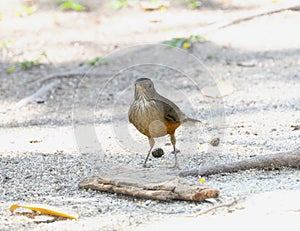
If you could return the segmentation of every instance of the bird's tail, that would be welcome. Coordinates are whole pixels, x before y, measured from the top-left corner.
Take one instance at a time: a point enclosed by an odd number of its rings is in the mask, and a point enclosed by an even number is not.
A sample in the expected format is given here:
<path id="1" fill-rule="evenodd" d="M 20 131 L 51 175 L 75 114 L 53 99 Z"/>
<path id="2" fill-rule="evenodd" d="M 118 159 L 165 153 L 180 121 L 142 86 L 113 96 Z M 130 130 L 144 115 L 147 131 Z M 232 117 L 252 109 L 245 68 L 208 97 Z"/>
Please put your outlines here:
<path id="1" fill-rule="evenodd" d="M 187 117 L 187 118 L 184 119 L 182 124 L 187 126 L 191 125 L 195 125 L 197 123 L 203 123 L 199 120 L 195 119 Z"/>

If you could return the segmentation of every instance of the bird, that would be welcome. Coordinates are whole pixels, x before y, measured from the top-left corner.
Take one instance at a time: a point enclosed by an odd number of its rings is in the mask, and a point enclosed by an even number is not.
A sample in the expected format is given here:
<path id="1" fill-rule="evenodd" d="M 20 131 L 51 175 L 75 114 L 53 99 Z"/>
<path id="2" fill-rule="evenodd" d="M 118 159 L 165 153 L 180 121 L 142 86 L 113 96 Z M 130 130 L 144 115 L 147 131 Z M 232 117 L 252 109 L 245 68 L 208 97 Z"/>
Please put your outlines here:
<path id="1" fill-rule="evenodd" d="M 164 136 L 169 135 L 173 148 L 173 152 L 175 160 L 174 168 L 180 168 L 178 162 L 176 153 L 180 151 L 176 149 L 176 143 L 175 132 L 178 127 L 184 123 L 189 122 L 195 123 L 196 122 L 200 122 L 199 120 L 190 118 L 183 113 L 177 105 L 168 99 L 164 97 L 157 92 L 151 79 L 147 78 L 140 78 L 135 81 L 135 85 L 134 100 L 129 109 L 128 114 L 129 122 L 132 123 L 139 132 L 148 137 L 148 139 L 150 146 L 147 156 L 142 167 L 146 167 L 147 162 L 149 158 L 151 152 L 155 144 L 154 138 L 160 137 Z"/>

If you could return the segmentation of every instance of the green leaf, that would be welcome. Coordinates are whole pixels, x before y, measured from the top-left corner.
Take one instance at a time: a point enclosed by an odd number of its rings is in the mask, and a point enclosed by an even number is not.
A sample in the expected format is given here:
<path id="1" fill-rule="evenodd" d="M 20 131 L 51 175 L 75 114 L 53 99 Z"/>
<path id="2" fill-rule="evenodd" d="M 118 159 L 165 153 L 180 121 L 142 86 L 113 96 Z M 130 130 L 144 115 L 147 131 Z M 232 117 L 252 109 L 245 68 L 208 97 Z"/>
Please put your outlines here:
<path id="1" fill-rule="evenodd" d="M 46 52 L 44 50 L 41 54 L 41 56 L 46 57 L 44 58 L 48 58 L 48 56 Z"/>
<path id="2" fill-rule="evenodd" d="M 187 5 L 190 9 L 195 9 L 201 6 L 202 4 L 203 3 L 199 0 L 180 0 Z"/>
<path id="3" fill-rule="evenodd" d="M 21 62 L 21 66 L 25 69 L 31 68 L 34 64 L 34 62 L 32 61 L 23 61 L 25 62 Z"/>
<path id="4" fill-rule="evenodd" d="M 39 62 L 39 60 L 31 60 L 29 61 L 24 61 L 20 63 L 21 67 L 24 69 L 29 69 L 38 64 Z"/>
<path id="5" fill-rule="evenodd" d="M 190 35 L 189 37 L 185 38 L 174 38 L 168 41 L 162 43 L 168 45 L 168 48 L 177 47 L 187 49 L 191 47 L 193 43 L 197 42 L 201 42 L 206 40 L 205 39 L 203 36 L 197 35 Z"/>
<path id="6" fill-rule="evenodd" d="M 195 37 L 194 35 L 194 40 L 198 42 L 202 42 L 206 41 L 206 38 L 205 37 L 200 35 L 196 35 Z"/>
<path id="7" fill-rule="evenodd" d="M 9 67 L 6 71 L 8 73 L 12 73 L 16 71 L 16 66 L 11 66 L 13 67 Z"/>
<path id="8" fill-rule="evenodd" d="M 201 6 L 202 5 L 201 1 L 193 1 L 189 3 L 189 8 L 191 9 L 195 9 Z"/>
<path id="9" fill-rule="evenodd" d="M 59 6 L 60 9 L 65 10 L 83 11 L 86 10 L 86 7 L 82 5 L 77 3 L 73 0 L 65 0 L 67 1 L 63 1 Z"/>

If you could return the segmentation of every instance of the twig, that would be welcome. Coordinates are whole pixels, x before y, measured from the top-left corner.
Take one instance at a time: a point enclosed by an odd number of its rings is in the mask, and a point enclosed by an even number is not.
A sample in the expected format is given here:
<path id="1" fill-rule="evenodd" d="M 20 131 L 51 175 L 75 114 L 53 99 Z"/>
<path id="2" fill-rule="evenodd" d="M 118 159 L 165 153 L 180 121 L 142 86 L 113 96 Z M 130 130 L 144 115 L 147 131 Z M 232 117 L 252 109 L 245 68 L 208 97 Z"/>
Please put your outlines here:
<path id="1" fill-rule="evenodd" d="M 244 197 L 231 201 L 233 202 L 227 203 L 226 203 L 218 205 L 215 206 L 206 210 L 197 212 L 197 213 L 186 215 L 186 217 L 195 217 L 203 215 L 220 208 L 227 207 L 228 207 L 228 208 L 233 206 L 239 202 L 239 201 L 244 199 Z"/>
<path id="2" fill-rule="evenodd" d="M 227 163 L 216 165 L 201 167 L 203 168 L 181 171 L 178 176 L 205 176 L 228 172 L 229 173 L 246 170 L 253 169 L 267 169 L 265 170 L 279 169 L 284 167 L 295 168 L 300 168 L 300 150 L 297 150 L 293 152 L 285 152 L 281 153 L 269 154 L 258 156 L 253 157 L 249 159 L 244 160 L 231 163 Z"/>
<path id="3" fill-rule="evenodd" d="M 50 83 L 46 85 L 45 85 L 39 89 L 33 94 L 24 98 L 19 101 L 13 106 L 8 109 L 10 110 L 16 110 L 26 105 L 30 102 L 44 94 L 53 88 L 57 86 L 60 82 L 61 81 L 57 80 L 55 81 Z"/>
<path id="4" fill-rule="evenodd" d="M 300 8 L 300 4 L 295 2 L 293 2 L 287 4 L 283 6 L 274 7 L 270 8 L 265 8 L 259 9 L 256 11 L 252 12 L 247 15 L 245 15 L 232 19 L 225 21 L 215 23 L 206 27 L 201 31 L 199 31 L 203 34 L 220 29 L 236 24 L 253 19 L 257 17 L 260 17 L 266 15 L 277 13 L 282 11 L 291 10 L 297 10 Z"/>

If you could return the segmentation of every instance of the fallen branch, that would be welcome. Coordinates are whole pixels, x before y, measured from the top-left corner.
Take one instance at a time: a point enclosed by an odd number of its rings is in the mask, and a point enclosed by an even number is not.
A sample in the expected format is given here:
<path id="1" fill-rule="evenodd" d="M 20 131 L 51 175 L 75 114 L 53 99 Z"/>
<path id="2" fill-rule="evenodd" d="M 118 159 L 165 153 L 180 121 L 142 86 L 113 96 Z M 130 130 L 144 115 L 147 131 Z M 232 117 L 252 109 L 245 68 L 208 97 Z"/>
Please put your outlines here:
<path id="1" fill-rule="evenodd" d="M 203 34 L 220 29 L 236 24 L 253 19 L 257 17 L 259 17 L 276 13 L 288 10 L 299 10 L 300 8 L 300 4 L 295 2 L 291 2 L 283 6 L 278 6 L 270 8 L 271 7 L 259 9 L 246 15 L 240 16 L 236 18 L 225 21 L 215 23 L 204 28 L 201 32 Z"/>
<path id="2" fill-rule="evenodd" d="M 284 167 L 293 168 L 300 168 L 300 150 L 296 150 L 298 151 L 272 154 L 263 155 L 244 160 L 231 163 L 226 163 L 217 165 L 201 167 L 200 169 L 187 170 L 179 172 L 179 176 L 205 176 L 223 173 L 227 172 L 228 173 L 252 169 L 262 169 L 266 170 L 279 169 Z"/>
<path id="3" fill-rule="evenodd" d="M 119 167 L 105 170 L 105 173 L 102 173 L 97 176 L 86 178 L 79 183 L 79 187 L 81 188 L 98 190 L 104 192 L 115 193 L 140 198 L 167 201 L 175 200 L 196 201 L 202 201 L 209 198 L 214 198 L 218 197 L 219 193 L 218 189 L 211 188 L 208 186 L 194 184 L 193 185 L 188 181 L 175 175 L 166 174 L 165 172 L 155 169 L 151 170 L 143 168 L 141 169 L 124 167 Z"/>
<path id="4" fill-rule="evenodd" d="M 19 101 L 13 106 L 8 109 L 9 110 L 16 110 L 26 105 L 42 95 L 43 95 L 55 87 L 61 82 L 57 80 L 55 81 L 50 83 L 46 85 L 45 85 L 39 89 L 33 94 L 29 96 L 24 98 Z"/>

